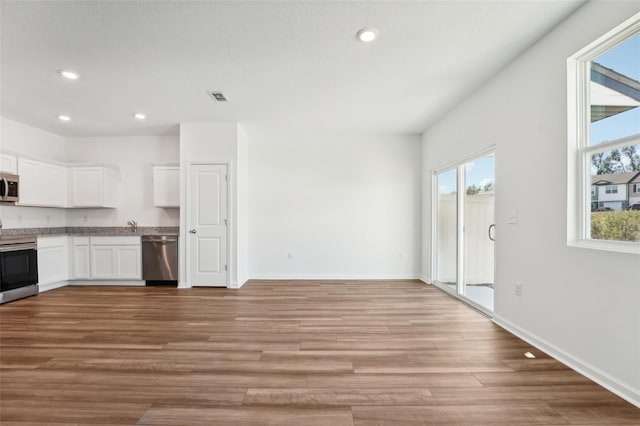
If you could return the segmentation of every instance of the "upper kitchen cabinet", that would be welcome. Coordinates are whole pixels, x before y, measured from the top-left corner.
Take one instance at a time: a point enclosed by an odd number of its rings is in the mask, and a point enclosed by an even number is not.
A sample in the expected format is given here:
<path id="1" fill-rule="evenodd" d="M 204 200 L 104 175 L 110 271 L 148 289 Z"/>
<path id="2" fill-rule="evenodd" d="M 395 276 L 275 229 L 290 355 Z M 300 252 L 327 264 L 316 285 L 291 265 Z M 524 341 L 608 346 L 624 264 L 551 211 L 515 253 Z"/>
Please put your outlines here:
<path id="1" fill-rule="evenodd" d="M 13 174 L 17 174 L 17 157 L 7 154 L 0 153 L 0 172 L 4 173 Z"/>
<path id="2" fill-rule="evenodd" d="M 51 163 L 24 158 L 18 158 L 17 163 L 17 173 L 20 177 L 20 197 L 17 205 L 26 206 L 55 207 L 66 207 L 68 202 L 68 197 L 67 186 L 68 180 L 67 167 Z"/>
<path id="3" fill-rule="evenodd" d="M 178 166 L 153 166 L 153 200 L 155 207 L 179 207 L 180 203 L 179 194 L 180 196 L 179 190 L 180 170 Z"/>
<path id="4" fill-rule="evenodd" d="M 70 171 L 70 207 L 85 208 L 99 207 L 106 208 L 115 208 L 117 203 L 118 187 L 118 170 L 110 166 L 71 166 Z"/>

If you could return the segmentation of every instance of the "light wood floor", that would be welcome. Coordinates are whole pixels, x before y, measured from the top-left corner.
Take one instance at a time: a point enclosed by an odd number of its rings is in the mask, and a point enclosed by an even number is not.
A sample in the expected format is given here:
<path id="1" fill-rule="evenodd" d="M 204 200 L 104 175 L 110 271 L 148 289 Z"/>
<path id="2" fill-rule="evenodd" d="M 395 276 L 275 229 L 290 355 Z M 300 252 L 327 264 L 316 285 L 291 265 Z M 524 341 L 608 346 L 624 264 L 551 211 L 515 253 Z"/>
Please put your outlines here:
<path id="1" fill-rule="evenodd" d="M 414 281 L 300 282 L 250 282 L 240 290 L 121 287 L 67 287 L 1 306 L 0 365 L 1 425 L 57 424 L 262 425 L 523 425 L 570 424 L 579 425 L 640 424 L 640 410 L 499 328 L 489 320 L 435 288 Z M 532 351 L 538 359 L 524 359 L 523 352 Z"/>

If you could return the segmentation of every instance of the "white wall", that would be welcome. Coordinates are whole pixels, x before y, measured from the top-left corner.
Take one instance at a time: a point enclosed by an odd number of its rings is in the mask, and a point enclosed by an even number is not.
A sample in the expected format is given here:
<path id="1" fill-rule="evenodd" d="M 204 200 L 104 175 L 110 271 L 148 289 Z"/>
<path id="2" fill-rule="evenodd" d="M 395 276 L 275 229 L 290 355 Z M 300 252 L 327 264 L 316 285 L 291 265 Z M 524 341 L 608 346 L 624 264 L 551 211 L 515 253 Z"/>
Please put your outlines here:
<path id="1" fill-rule="evenodd" d="M 251 134 L 249 142 L 249 269 L 251 278 L 417 278 L 420 270 L 420 136 L 289 134 Z"/>
<path id="2" fill-rule="evenodd" d="M 67 226 L 126 226 L 128 220 L 135 219 L 139 226 L 179 226 L 179 209 L 153 207 L 153 182 L 152 163 L 177 163 L 179 159 L 179 136 L 130 136 L 126 137 L 108 137 L 68 138 L 67 143 L 67 162 L 73 163 L 80 162 L 113 164 L 119 167 L 120 177 L 118 204 L 116 209 L 67 209 Z"/>
<path id="3" fill-rule="evenodd" d="M 62 137 L 0 116 L 0 151 L 12 153 L 19 153 L 35 159 L 61 161 L 65 161 L 66 155 L 66 140 Z M 66 218 L 64 209 L 29 207 L 21 207 L 0 203 L 0 215 L 4 228 L 60 227 L 66 226 Z"/>
<path id="4" fill-rule="evenodd" d="M 428 179 L 432 170 L 474 151 L 496 143 L 496 263 L 495 320 L 528 339 L 636 404 L 640 404 L 640 258 L 636 255 L 567 247 L 567 193 L 567 91 L 566 58 L 640 10 L 639 2 L 589 2 L 423 135 L 424 180 Z M 423 257 L 423 274 L 430 277 L 430 185 L 425 185 Z M 519 224 L 507 225 L 507 212 L 510 208 L 519 210 Z M 515 297 L 515 280 L 523 283 L 523 297 Z"/>

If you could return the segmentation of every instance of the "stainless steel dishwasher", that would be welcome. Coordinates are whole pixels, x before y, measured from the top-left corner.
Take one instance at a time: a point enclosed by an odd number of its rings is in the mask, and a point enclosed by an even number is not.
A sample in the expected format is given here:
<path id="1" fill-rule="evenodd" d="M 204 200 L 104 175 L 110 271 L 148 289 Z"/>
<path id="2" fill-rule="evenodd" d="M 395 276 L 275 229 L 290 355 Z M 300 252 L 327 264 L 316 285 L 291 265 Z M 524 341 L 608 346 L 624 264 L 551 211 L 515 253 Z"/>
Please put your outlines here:
<path id="1" fill-rule="evenodd" d="M 174 235 L 149 235 L 147 236 L 142 236 L 142 253 L 143 279 L 146 281 L 178 281 L 178 236 Z"/>

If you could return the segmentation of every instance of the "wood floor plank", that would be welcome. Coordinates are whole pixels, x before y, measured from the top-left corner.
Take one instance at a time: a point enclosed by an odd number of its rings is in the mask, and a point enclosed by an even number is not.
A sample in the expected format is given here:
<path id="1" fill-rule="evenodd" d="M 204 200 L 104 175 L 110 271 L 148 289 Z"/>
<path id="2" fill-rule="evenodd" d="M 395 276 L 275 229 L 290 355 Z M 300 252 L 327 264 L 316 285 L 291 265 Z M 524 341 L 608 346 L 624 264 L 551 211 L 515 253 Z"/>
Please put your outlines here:
<path id="1" fill-rule="evenodd" d="M 43 405 L 51 401 L 88 402 L 137 403 L 179 405 L 240 405 L 246 394 L 246 388 L 210 387 L 204 386 L 168 386 L 146 385 L 137 384 L 133 385 L 116 387 L 108 384 L 77 384 L 67 385 L 55 383 L 41 383 L 36 387 L 29 383 L 12 383 L 0 389 L 0 399 L 7 401 L 40 401 Z"/>
<path id="2" fill-rule="evenodd" d="M 412 388 L 419 387 L 481 387 L 480 382 L 475 379 L 472 374 L 458 373 L 438 373 L 434 374 L 372 374 L 308 375 L 308 388 L 318 388 L 337 387 L 350 389 L 351 388 L 401 388 L 408 387 Z"/>
<path id="3" fill-rule="evenodd" d="M 367 406 L 352 406 L 354 425 L 359 426 L 374 425 L 378 426 L 393 425 L 404 425 L 408 426 L 421 425 L 463 426 L 526 425 L 561 425 L 569 423 L 564 417 L 546 405 L 542 404 L 529 405 L 505 406 L 500 405 L 435 407 L 429 406 L 399 406 L 389 407 Z"/>
<path id="4" fill-rule="evenodd" d="M 430 390 L 439 405 L 462 405 L 509 404 L 513 403 L 522 404 L 548 404 L 560 401 L 573 406 L 588 406 L 593 404 L 608 405 L 629 405 L 625 401 L 601 387 L 592 383 L 577 385 L 543 385 L 465 388 L 431 388 Z"/>
<path id="5" fill-rule="evenodd" d="M 640 425 L 640 410 L 499 327 L 485 317 L 437 289 L 412 280 L 374 281 L 292 281 L 262 280 L 249 283 L 237 290 L 214 288 L 175 289 L 154 287 L 65 287 L 0 306 L 0 424 L 5 425 L 63 424 L 266 425 L 523 425 L 527 424 Z M 534 352 L 536 360 L 523 357 L 526 351 Z"/>
<path id="6" fill-rule="evenodd" d="M 395 389 L 384 388 L 374 389 L 370 388 L 350 389 L 341 388 L 337 389 L 304 388 L 290 389 L 251 389 L 247 391 L 243 404 L 249 404 L 323 406 L 328 405 L 350 406 L 363 405 L 433 405 L 437 403 L 427 388 L 418 389 L 406 388 Z"/>
<path id="7" fill-rule="evenodd" d="M 71 402 L 65 401 L 55 401 L 55 409 L 39 402 L 28 399 L 17 401 L 3 399 L 0 403 L 0 413 L 2 413 L 2 422 L 9 421 L 16 421 L 37 422 L 41 424 L 70 423 L 90 425 L 91 424 L 113 424 L 128 425 L 135 424 L 140 417 L 147 411 L 150 405 L 142 403 L 118 403 L 93 401 L 89 403 L 75 401 Z"/>
<path id="8" fill-rule="evenodd" d="M 592 381 L 572 370 L 568 369 L 560 371 L 523 371 L 507 373 L 500 372 L 496 373 L 491 372 L 487 373 L 474 373 L 474 376 L 485 386 L 515 386 L 538 385 L 571 384 L 580 384 L 589 383 Z"/>
<path id="9" fill-rule="evenodd" d="M 213 424 L 232 426 L 260 425 L 265 426 L 295 425 L 316 426 L 354 426 L 350 407 L 337 407 L 305 408 L 289 407 L 285 408 L 275 407 L 259 407 L 255 406 L 241 407 L 188 407 L 180 406 L 176 407 L 154 406 L 147 411 L 137 424 L 142 425 L 156 425 L 209 426 Z"/>

